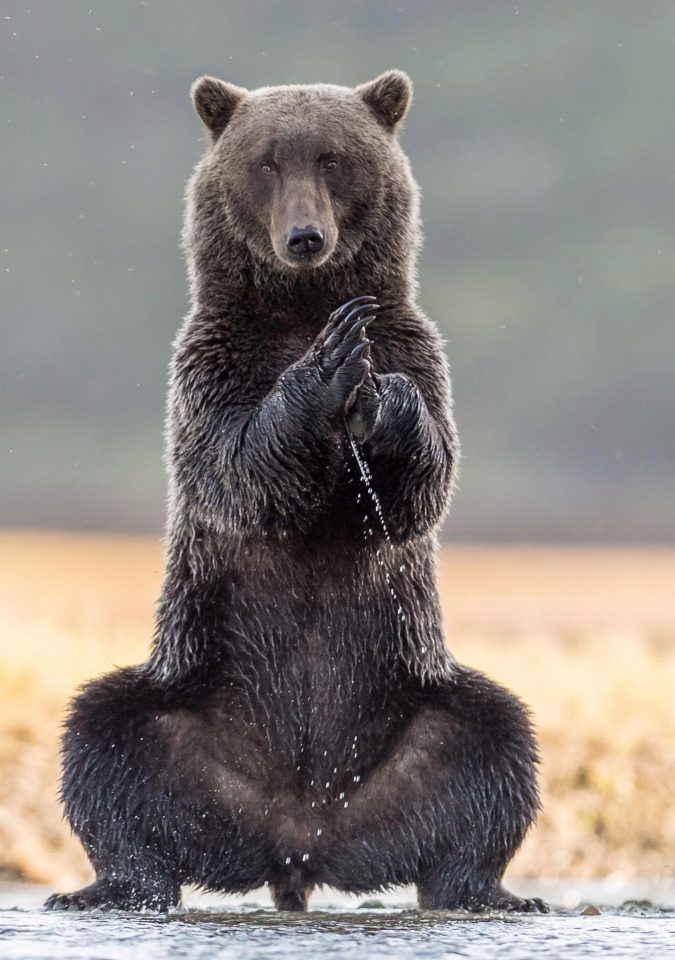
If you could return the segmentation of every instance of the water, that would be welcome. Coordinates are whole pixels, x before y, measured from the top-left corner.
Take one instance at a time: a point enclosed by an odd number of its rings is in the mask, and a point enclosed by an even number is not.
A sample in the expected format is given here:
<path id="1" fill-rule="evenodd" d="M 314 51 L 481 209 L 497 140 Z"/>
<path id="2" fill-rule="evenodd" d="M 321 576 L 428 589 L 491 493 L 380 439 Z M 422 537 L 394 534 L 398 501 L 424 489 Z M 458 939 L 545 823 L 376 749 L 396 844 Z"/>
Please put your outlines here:
<path id="1" fill-rule="evenodd" d="M 633 913 L 630 908 L 614 908 L 600 916 L 580 916 L 567 910 L 545 915 L 475 917 L 445 913 L 423 912 L 388 905 L 383 908 L 357 909 L 334 894 L 332 907 L 327 905 L 306 914 L 281 914 L 256 904 L 190 909 L 163 916 L 106 913 L 76 914 L 42 912 L 39 908 L 0 909 L 0 956 L 5 960 L 51 960 L 55 957 L 66 957 L 70 960 L 191 960 L 260 960 L 273 957 L 277 960 L 317 960 L 325 958 L 352 960 L 447 960 L 451 958 L 574 958 L 578 960 L 595 957 L 675 957 L 675 913 L 651 908 Z M 29 901 L 37 904 L 45 891 L 34 892 Z M 12 898 L 5 895 L 0 902 L 7 904 Z"/>
<path id="2" fill-rule="evenodd" d="M 391 545 L 391 539 L 379 498 L 373 485 L 372 474 L 364 455 L 358 448 L 358 444 L 345 423 L 347 435 L 353 455 L 359 469 L 361 478 L 372 501 L 377 516 L 386 540 L 389 545 Z"/>
<path id="3" fill-rule="evenodd" d="M 386 542 L 386 548 L 393 554 L 394 548 L 379 497 L 374 486 L 371 472 L 364 455 L 350 431 L 345 421 L 346 432 L 353 456 L 358 468 L 361 480 L 371 501 Z M 386 586 L 396 607 L 398 620 L 403 623 L 406 617 L 401 601 L 392 583 L 391 576 L 385 564 L 381 548 L 377 548 L 376 554 Z M 366 541 L 373 536 L 373 531 L 368 525 L 368 518 L 367 513 L 364 517 L 364 537 Z M 405 573 L 405 565 L 399 565 L 399 573 Z M 360 492 L 357 496 L 357 505 L 360 501 L 361 495 Z"/>

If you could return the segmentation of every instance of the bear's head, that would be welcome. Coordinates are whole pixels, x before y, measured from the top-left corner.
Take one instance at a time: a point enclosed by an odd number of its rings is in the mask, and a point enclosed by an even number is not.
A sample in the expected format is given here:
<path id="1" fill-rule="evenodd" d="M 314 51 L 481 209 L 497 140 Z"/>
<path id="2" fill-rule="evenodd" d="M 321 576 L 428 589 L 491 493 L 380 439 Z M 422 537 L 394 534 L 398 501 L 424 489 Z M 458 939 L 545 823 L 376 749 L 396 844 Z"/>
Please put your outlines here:
<path id="1" fill-rule="evenodd" d="M 379 246 L 385 259 L 393 231 L 402 231 L 416 218 L 415 187 L 397 135 L 412 98 L 412 84 L 407 74 L 395 69 L 352 89 L 327 84 L 269 87 L 251 91 L 211 77 L 201 77 L 192 86 L 193 105 L 208 130 L 208 146 L 191 184 L 186 240 L 194 274 L 209 261 L 222 260 L 233 241 L 270 269 L 300 276 L 328 265 L 336 268 L 357 257 L 365 245 L 374 250 Z M 402 244 L 410 253 L 414 241 Z"/>

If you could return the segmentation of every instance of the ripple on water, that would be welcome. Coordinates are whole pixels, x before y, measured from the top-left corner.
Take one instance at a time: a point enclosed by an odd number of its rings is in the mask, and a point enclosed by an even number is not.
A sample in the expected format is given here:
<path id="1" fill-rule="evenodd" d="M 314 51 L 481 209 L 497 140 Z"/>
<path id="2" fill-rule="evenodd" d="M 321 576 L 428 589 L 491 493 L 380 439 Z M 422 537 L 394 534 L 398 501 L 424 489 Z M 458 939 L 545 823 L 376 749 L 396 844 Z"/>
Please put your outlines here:
<path id="1" fill-rule="evenodd" d="M 295 915 L 279 914 L 268 909 L 243 909 L 228 911 L 186 910 L 164 917 L 115 914 L 71 914 L 13 910 L 0 911 L 0 954 L 4 960 L 52 960 L 57 957 L 92 960 L 203 960 L 257 960 L 274 956 L 275 960 L 310 960 L 338 957 L 345 960 L 443 960 L 456 957 L 497 957 L 506 959 L 543 958 L 638 957 L 642 956 L 675 957 L 675 916 L 656 912 L 649 916 L 607 914 L 591 917 L 573 915 L 474 917 L 429 912 L 381 910 L 351 912 L 319 911 Z"/>

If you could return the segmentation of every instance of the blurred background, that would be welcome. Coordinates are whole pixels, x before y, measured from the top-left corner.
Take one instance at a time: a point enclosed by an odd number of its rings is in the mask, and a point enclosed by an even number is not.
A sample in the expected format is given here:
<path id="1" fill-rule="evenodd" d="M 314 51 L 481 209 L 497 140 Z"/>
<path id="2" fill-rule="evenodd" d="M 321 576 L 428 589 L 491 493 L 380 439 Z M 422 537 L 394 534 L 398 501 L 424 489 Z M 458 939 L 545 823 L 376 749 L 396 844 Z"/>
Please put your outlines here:
<path id="1" fill-rule="evenodd" d="M 460 487 L 444 535 L 441 580 L 449 641 L 458 655 L 516 688 L 534 707 L 544 746 L 544 816 L 513 869 L 532 876 L 672 876 L 675 822 L 665 785 L 675 777 L 675 599 L 675 439 L 673 427 L 675 392 L 675 120 L 675 6 L 665 0 L 498 0 L 367 0 L 270 2 L 119 0 L 115 3 L 3 0 L 0 74 L 2 210 L 0 343 L 0 630 L 6 643 L 0 675 L 0 835 L 5 875 L 65 883 L 87 873 L 83 859 L 61 823 L 56 796 L 58 723 L 75 685 L 100 671 L 145 657 L 161 572 L 165 485 L 162 461 L 166 370 L 172 337 L 189 304 L 179 240 L 184 185 L 204 145 L 187 93 L 194 77 L 209 72 L 244 86 L 321 81 L 353 86 L 394 65 L 411 73 L 416 100 L 402 136 L 422 191 L 426 242 L 420 270 L 422 305 L 440 326 L 447 342 L 464 456 Z"/>
<path id="2" fill-rule="evenodd" d="M 3 195 L 0 524 L 159 532 L 163 521 L 162 427 L 167 359 L 173 334 L 188 305 L 179 239 L 184 184 L 202 150 L 202 131 L 187 96 L 191 80 L 205 71 L 247 86 L 322 81 L 353 85 L 396 65 L 412 75 L 417 96 L 402 137 L 423 192 L 426 245 L 421 267 L 421 301 L 446 336 L 464 450 L 463 477 L 447 536 L 465 540 L 670 541 L 675 533 L 675 447 L 672 422 L 675 382 L 673 197 L 675 193 L 675 8 L 671 2 L 626 0 L 499 2 L 208 2 L 31 3 L 4 1 L 2 55 Z"/>

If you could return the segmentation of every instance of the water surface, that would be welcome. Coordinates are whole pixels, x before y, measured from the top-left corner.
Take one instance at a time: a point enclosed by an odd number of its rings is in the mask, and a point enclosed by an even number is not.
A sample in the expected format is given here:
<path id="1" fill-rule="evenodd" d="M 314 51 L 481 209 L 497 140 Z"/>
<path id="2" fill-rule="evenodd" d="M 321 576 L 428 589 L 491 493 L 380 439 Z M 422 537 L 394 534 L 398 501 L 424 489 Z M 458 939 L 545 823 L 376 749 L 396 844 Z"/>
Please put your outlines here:
<path id="1" fill-rule="evenodd" d="M 500 915 L 478 917 L 437 912 L 424 912 L 386 904 L 356 908 L 334 896 L 334 906 L 322 905 L 306 914 L 282 914 L 254 903 L 182 910 L 168 916 L 103 913 L 78 914 L 42 912 L 37 906 L 0 908 L 0 956 L 5 960 L 53 960 L 57 957 L 81 960 L 201 960 L 208 957 L 217 960 L 297 960 L 327 958 L 346 960 L 436 960 L 459 957 L 493 957 L 516 960 L 520 958 L 675 957 L 675 912 L 647 905 L 604 908 L 600 916 L 581 916 L 578 911 L 560 909 L 550 915 Z"/>

